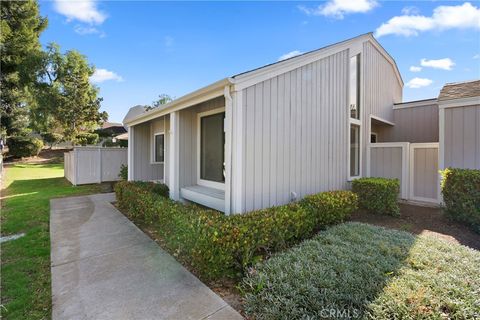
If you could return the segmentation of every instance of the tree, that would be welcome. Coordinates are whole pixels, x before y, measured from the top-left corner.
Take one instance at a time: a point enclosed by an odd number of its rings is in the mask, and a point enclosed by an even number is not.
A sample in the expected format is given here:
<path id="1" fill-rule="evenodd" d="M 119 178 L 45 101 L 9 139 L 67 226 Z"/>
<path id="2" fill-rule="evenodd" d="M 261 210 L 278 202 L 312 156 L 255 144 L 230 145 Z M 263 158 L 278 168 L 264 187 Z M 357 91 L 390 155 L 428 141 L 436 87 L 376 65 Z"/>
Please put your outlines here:
<path id="1" fill-rule="evenodd" d="M 147 107 L 147 109 L 150 109 L 160 107 L 160 106 L 168 103 L 172 101 L 173 101 L 173 99 L 170 95 L 166 94 L 160 94 L 158 99 L 152 103 L 152 107 Z"/>
<path id="2" fill-rule="evenodd" d="M 55 122 L 62 128 L 64 136 L 66 140 L 74 140 L 79 133 L 93 131 L 102 121 L 106 121 L 108 117 L 108 113 L 99 111 L 102 98 L 98 97 L 99 88 L 90 83 L 90 78 L 94 72 L 94 67 L 88 64 L 86 57 L 73 50 L 62 54 L 57 44 L 50 44 L 47 48 L 44 57 L 44 72 L 41 77 L 41 81 L 37 87 L 36 92 L 37 99 L 36 104 L 32 109 L 32 118 L 39 120 L 35 126 L 38 127 L 42 124 Z"/>
<path id="3" fill-rule="evenodd" d="M 0 95 L 1 107 L 1 124 L 4 131 L 3 134 L 12 135 L 23 134 L 28 126 L 28 105 L 30 89 L 34 84 L 42 66 L 41 62 L 42 54 L 39 38 L 40 34 L 47 27 L 47 19 L 39 15 L 38 3 L 34 0 L 25 1 L 2 1 L 1 6 L 0 32 L 1 72 L 0 79 L 1 91 Z"/>

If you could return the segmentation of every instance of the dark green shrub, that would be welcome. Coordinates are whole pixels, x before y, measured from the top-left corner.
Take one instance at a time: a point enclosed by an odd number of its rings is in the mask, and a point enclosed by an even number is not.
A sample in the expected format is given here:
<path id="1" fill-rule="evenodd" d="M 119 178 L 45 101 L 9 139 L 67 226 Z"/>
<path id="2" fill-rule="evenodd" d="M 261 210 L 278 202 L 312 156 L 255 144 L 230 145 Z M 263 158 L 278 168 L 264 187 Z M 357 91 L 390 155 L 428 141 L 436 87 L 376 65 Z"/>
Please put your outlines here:
<path id="1" fill-rule="evenodd" d="M 60 143 L 63 139 L 63 137 L 61 134 L 55 133 L 46 132 L 41 134 L 42 138 L 45 143 L 50 145 L 50 149 L 51 148 L 56 144 Z"/>
<path id="2" fill-rule="evenodd" d="M 250 266 L 274 252 L 290 246 L 312 235 L 320 228 L 328 224 L 340 222 L 356 208 L 356 196 L 349 191 L 323 193 L 305 201 L 251 212 L 246 214 L 226 216 L 221 213 L 191 205 L 185 205 L 168 199 L 168 189 L 163 188 L 159 195 L 157 187 L 152 187 L 152 183 L 123 181 L 116 184 L 115 189 L 119 206 L 133 219 L 155 224 L 167 249 L 173 254 L 188 262 L 205 280 L 227 276 L 241 276 L 246 267 Z"/>
<path id="3" fill-rule="evenodd" d="M 120 168 L 119 178 L 122 180 L 128 180 L 128 166 L 122 164 Z"/>
<path id="4" fill-rule="evenodd" d="M 324 226 L 344 221 L 354 211 L 358 209 L 358 196 L 354 193 L 347 191 L 333 191 L 331 192 L 324 192 L 308 196 L 301 200 L 301 205 L 305 208 L 311 211 L 312 215 L 317 219 L 316 223 Z"/>
<path id="5" fill-rule="evenodd" d="M 37 156 L 43 148 L 43 142 L 39 139 L 32 137 L 17 136 L 15 137 L 11 137 L 7 139 L 7 144 L 9 148 L 9 154 L 16 158 L 24 157 Z"/>
<path id="6" fill-rule="evenodd" d="M 379 214 L 391 215 L 395 216 L 400 214 L 400 210 L 398 204 L 398 197 L 400 189 L 400 184 L 398 179 L 376 178 L 362 178 L 356 179 L 352 182 L 352 191 L 358 195 L 359 204 L 360 208 L 364 209 L 372 213 Z"/>
<path id="7" fill-rule="evenodd" d="M 94 145 L 98 143 L 99 139 L 99 138 L 98 134 L 94 133 L 83 132 L 76 135 L 74 139 L 74 143 L 77 145 L 85 146 L 88 145 Z"/>
<path id="8" fill-rule="evenodd" d="M 480 233 L 480 170 L 447 168 L 441 172 L 442 178 L 441 189 L 445 206 L 444 212 L 452 219 L 465 223 L 471 227 L 478 233 Z"/>

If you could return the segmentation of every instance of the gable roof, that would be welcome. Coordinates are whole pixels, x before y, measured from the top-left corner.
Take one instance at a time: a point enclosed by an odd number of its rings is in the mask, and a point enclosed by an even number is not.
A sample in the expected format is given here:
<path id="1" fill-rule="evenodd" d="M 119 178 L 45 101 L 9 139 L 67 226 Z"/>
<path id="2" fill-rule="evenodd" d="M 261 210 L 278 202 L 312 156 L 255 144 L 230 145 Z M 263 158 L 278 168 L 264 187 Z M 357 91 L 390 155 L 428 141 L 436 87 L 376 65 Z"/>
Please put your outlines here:
<path id="1" fill-rule="evenodd" d="M 235 92 L 252 85 L 318 60 L 346 49 L 353 43 L 358 42 L 370 41 L 392 66 L 398 82 L 403 87 L 403 80 L 395 61 L 374 37 L 372 32 L 370 32 L 333 44 L 287 59 L 273 63 L 225 78 L 174 100 L 160 107 L 149 110 L 140 114 L 130 115 L 130 110 L 124 120 L 124 123 L 130 125 L 138 124 L 169 113 L 175 110 L 179 110 L 207 100 L 216 96 L 223 94 L 223 87 L 233 84 Z M 203 98 L 205 99 L 199 102 Z"/>
<path id="2" fill-rule="evenodd" d="M 465 98 L 478 97 L 480 96 L 480 80 L 472 80 L 468 81 L 453 83 L 447 83 L 441 90 L 438 99 L 440 101 Z"/>

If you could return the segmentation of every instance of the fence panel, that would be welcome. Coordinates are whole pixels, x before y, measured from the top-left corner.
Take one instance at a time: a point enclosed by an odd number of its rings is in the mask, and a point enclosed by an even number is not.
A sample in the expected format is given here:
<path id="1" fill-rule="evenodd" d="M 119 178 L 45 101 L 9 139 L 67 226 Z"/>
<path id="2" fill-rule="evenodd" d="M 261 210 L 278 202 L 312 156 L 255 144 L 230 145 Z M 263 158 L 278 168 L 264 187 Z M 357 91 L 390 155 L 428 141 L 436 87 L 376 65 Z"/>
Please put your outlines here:
<path id="1" fill-rule="evenodd" d="M 396 178 L 400 180 L 401 191 L 400 194 L 400 198 L 404 199 L 408 199 L 408 183 L 409 175 L 408 177 L 409 157 L 408 159 L 409 146 L 409 142 L 397 142 L 393 143 L 379 143 L 369 144 L 367 148 L 367 176 L 370 177 Z"/>
<path id="2" fill-rule="evenodd" d="M 440 199 L 439 194 L 439 184 L 438 161 L 438 143 L 416 143 L 410 145 L 410 192 L 409 199 L 416 201 L 439 203 Z"/>
<path id="3" fill-rule="evenodd" d="M 75 185 L 106 182 L 119 180 L 120 167 L 127 164 L 127 148 L 113 148 L 91 147 L 75 147 L 73 151 L 65 153 L 64 162 L 64 175 L 71 183 Z"/>

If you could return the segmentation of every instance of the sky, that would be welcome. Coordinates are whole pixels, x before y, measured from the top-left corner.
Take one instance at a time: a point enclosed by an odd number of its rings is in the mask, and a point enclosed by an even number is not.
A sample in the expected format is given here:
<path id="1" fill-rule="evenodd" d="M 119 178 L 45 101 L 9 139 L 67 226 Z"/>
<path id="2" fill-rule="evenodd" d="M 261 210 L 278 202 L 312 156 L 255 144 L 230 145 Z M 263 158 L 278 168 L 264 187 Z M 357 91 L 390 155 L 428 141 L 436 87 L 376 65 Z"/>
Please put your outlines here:
<path id="1" fill-rule="evenodd" d="M 49 25 L 40 38 L 43 45 L 54 42 L 60 45 L 62 51 L 79 50 L 97 70 L 90 80 L 101 89 L 102 110 L 109 112 L 109 121 L 121 122 L 131 106 L 151 104 L 159 94 L 165 93 L 177 98 L 220 79 L 369 32 L 374 32 L 375 37 L 396 61 L 405 84 L 403 97 L 404 101 L 435 98 L 444 83 L 480 79 L 480 1 L 418 1 L 332 0 L 321 2 L 302 1 L 292 2 L 217 2 L 111 1 L 40 1 L 41 15 L 48 17 Z"/>

